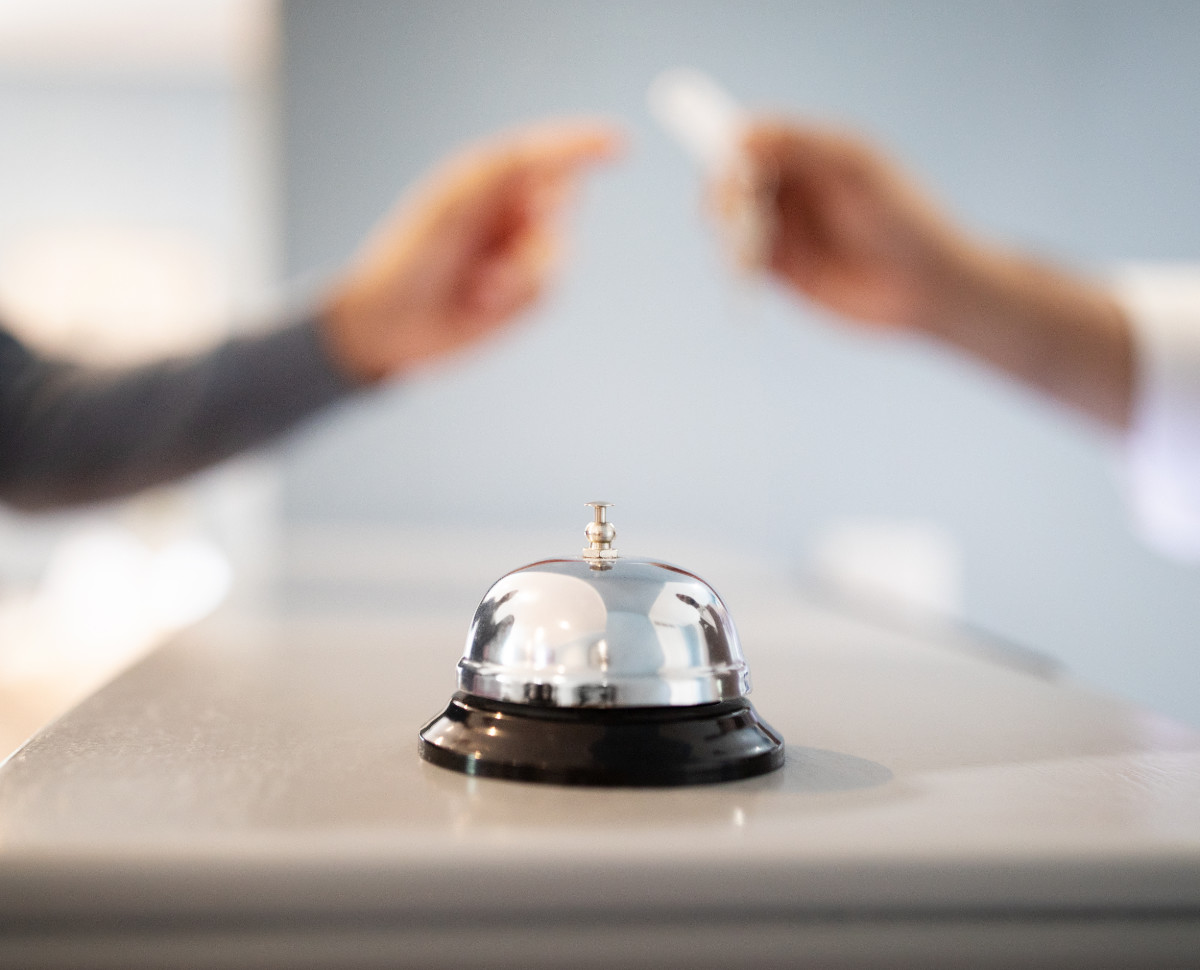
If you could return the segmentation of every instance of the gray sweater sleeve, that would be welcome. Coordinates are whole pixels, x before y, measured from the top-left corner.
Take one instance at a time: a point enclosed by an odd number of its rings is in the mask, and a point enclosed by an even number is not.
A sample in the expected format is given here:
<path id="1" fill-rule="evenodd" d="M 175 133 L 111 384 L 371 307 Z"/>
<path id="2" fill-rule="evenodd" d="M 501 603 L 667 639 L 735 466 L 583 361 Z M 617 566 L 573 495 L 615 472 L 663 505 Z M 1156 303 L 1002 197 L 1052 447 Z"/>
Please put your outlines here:
<path id="1" fill-rule="evenodd" d="M 306 320 L 271 333 L 234 338 L 202 355 L 122 370 L 91 368 L 39 356 L 0 329 L 0 501 L 29 510 L 107 499 L 188 474 L 272 438 L 352 391 L 353 385 L 335 370 L 322 346 L 315 321 Z"/>

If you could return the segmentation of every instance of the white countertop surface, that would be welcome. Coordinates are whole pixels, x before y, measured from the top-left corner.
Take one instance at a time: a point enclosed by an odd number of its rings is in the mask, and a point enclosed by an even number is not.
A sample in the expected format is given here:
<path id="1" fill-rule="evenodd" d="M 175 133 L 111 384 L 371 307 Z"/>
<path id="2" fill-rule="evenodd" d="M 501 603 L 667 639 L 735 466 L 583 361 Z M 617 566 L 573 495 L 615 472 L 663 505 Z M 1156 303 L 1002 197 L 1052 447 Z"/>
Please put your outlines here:
<path id="1" fill-rule="evenodd" d="M 416 731 L 449 700 L 469 614 L 416 608 L 336 607 L 302 595 L 275 616 L 219 618 L 145 659 L 33 739 L 0 769 L 0 965 L 45 966 L 461 966 L 486 954 L 487 966 L 792 965 L 801 957 L 821 966 L 997 965 L 1186 966 L 1200 948 L 1200 735 L 1178 724 L 1082 689 L 1015 652 L 942 626 L 897 628 L 814 604 L 791 591 L 748 584 L 730 602 L 753 674 L 755 707 L 787 740 L 787 763 L 780 772 L 740 782 L 664 790 L 586 789 L 472 778 L 424 763 L 416 755 Z"/>

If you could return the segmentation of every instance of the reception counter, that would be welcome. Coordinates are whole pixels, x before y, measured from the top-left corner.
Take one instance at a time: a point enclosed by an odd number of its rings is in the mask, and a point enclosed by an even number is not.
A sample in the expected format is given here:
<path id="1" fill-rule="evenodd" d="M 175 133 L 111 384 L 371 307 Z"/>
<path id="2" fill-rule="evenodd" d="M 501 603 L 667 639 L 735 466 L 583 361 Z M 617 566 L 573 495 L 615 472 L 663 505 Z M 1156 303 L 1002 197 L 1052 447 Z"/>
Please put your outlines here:
<path id="1" fill-rule="evenodd" d="M 883 621 L 786 590 L 749 586 L 730 601 L 752 672 L 754 706 L 787 740 L 784 769 L 750 780 L 674 789 L 586 789 L 469 777 L 421 761 L 416 731 L 446 704 L 473 604 L 391 603 L 295 594 L 276 608 L 219 616 L 141 661 L 32 739 L 0 768 L 0 965 L 16 967 L 750 967 L 1195 967 L 1200 949 L 1200 735 L 1173 722 L 1081 688 L 1039 658 L 943 624 Z"/>

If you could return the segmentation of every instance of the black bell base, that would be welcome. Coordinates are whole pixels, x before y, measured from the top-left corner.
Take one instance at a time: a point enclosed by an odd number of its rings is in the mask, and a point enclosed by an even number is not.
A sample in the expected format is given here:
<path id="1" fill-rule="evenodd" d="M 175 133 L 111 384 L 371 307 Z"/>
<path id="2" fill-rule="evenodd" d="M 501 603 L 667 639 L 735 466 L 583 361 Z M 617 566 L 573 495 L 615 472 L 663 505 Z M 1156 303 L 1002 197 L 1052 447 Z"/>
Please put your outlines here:
<path id="1" fill-rule="evenodd" d="M 691 785 L 743 779 L 777 770 L 784 763 L 784 742 L 744 698 L 686 707 L 614 708 L 556 708 L 500 702 L 457 691 L 445 711 L 420 730 L 419 755 L 428 762 L 471 775 L 570 785 L 648 787 Z"/>

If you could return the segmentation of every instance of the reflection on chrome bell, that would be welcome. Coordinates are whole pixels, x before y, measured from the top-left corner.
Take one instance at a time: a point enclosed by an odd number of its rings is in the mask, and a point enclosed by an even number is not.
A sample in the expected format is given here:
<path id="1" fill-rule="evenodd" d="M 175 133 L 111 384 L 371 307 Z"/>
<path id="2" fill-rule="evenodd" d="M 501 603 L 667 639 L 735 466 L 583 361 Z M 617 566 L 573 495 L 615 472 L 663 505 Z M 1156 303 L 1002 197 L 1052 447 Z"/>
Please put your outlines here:
<path id="1" fill-rule="evenodd" d="M 772 771 L 783 764 L 783 739 L 759 717 L 747 699 L 749 674 L 732 620 L 715 590 L 694 574 L 664 562 L 620 556 L 614 547 L 615 529 L 607 519 L 608 503 L 590 502 L 595 518 L 584 531 L 589 543 L 580 556 L 539 561 L 506 574 L 492 586 L 478 606 L 458 668 L 458 687 L 447 708 L 420 731 L 419 753 L 428 762 L 469 774 L 568 784 L 647 786 L 679 785 L 739 779 Z"/>

